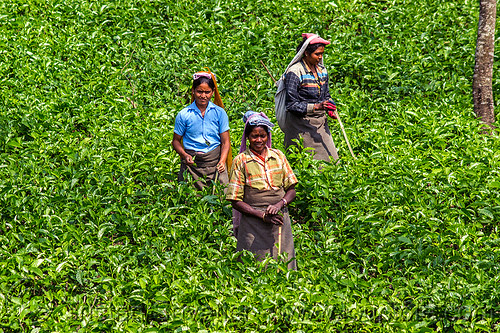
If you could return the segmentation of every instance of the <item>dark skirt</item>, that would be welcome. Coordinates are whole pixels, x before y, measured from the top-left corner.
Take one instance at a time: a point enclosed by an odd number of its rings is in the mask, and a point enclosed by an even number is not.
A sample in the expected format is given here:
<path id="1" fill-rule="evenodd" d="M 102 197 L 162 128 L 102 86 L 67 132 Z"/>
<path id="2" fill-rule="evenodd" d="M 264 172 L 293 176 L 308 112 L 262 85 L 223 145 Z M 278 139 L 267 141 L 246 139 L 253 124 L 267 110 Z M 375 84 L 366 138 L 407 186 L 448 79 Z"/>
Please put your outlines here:
<path id="1" fill-rule="evenodd" d="M 286 148 L 296 144 L 291 140 L 303 138 L 303 144 L 304 148 L 308 147 L 313 148 L 314 159 L 319 160 L 330 161 L 330 157 L 337 161 L 338 157 L 337 149 L 336 149 L 328 126 L 327 115 L 308 115 L 304 117 L 299 117 L 289 112 L 287 112 L 285 135 L 284 144 Z"/>
<path id="2" fill-rule="evenodd" d="M 216 166 L 220 159 L 221 149 L 220 145 L 211 151 L 206 153 L 198 152 L 191 150 L 184 150 L 193 157 L 196 166 L 190 166 L 181 161 L 181 165 L 178 177 L 179 182 L 184 180 L 184 172 L 187 171 L 195 181 L 194 185 L 199 191 L 206 185 L 206 181 L 215 180 L 216 174 L 219 182 L 223 184 L 228 184 L 228 175 L 227 170 L 221 173 L 216 172 L 217 167 Z"/>
<path id="3" fill-rule="evenodd" d="M 258 260 L 263 260 L 268 255 L 272 256 L 274 259 L 278 259 L 278 234 L 279 226 L 274 224 L 264 222 L 263 220 L 243 213 L 237 235 L 237 251 L 248 250 L 255 254 Z M 257 209 L 263 211 L 271 204 L 275 204 L 282 199 L 285 193 L 283 189 L 277 190 L 264 190 L 260 191 L 250 187 L 245 186 L 243 201 L 248 204 Z M 285 206 L 282 210 L 284 224 L 282 225 L 281 248 L 281 254 L 285 253 L 288 263 L 288 268 L 295 270 L 297 269 L 295 258 L 295 254 L 291 223 L 287 207 Z"/>

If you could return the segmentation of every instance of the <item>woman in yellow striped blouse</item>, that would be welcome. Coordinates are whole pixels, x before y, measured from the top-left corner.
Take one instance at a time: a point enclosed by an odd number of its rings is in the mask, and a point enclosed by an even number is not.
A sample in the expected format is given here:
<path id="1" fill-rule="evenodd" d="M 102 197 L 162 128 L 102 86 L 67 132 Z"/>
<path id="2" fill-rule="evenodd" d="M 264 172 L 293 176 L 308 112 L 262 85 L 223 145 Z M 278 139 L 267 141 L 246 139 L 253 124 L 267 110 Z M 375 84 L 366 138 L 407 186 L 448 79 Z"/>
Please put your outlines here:
<path id="1" fill-rule="evenodd" d="M 296 269 L 295 254 L 290 218 L 288 213 L 287 204 L 293 201 L 295 197 L 295 186 L 298 181 L 285 156 L 281 151 L 271 148 L 271 130 L 274 125 L 270 122 L 264 114 L 250 111 L 245 114 L 244 121 L 246 122 L 239 155 L 234 159 L 226 195 L 226 199 L 231 201 L 233 207 L 237 212 L 234 217 L 234 226 L 237 239 L 237 251 L 248 250 L 254 253 L 260 261 L 268 255 L 278 258 L 278 249 L 287 254 L 289 269 Z M 278 244 L 278 231 L 282 229 L 281 244 Z M 249 147 L 245 146 L 248 137 Z"/>

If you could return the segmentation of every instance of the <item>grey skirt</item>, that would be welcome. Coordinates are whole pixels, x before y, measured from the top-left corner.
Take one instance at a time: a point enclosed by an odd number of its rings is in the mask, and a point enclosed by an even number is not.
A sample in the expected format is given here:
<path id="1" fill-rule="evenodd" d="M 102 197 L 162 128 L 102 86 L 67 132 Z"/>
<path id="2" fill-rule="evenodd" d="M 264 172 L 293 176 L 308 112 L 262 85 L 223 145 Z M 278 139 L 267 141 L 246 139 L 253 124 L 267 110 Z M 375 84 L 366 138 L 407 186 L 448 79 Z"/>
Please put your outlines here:
<path id="1" fill-rule="evenodd" d="M 196 182 L 194 184 L 195 187 L 200 190 L 206 185 L 206 181 L 215 180 L 216 174 L 219 182 L 223 184 L 228 184 L 228 174 L 226 169 L 223 173 L 216 172 L 216 166 L 220 159 L 221 149 L 220 145 L 214 149 L 206 153 L 198 152 L 191 150 L 184 150 L 194 158 L 195 166 L 190 166 L 181 161 L 181 166 L 178 175 L 178 180 L 180 181 L 184 180 L 184 172 L 187 171 Z"/>
<path id="2" fill-rule="evenodd" d="M 319 160 L 330 161 L 330 157 L 337 161 L 338 157 L 337 150 L 333 141 L 328 125 L 327 116 L 324 114 L 318 115 L 314 114 L 303 117 L 299 117 L 287 111 L 284 146 L 287 148 L 292 145 L 297 145 L 291 140 L 303 138 L 303 144 L 304 148 L 308 147 L 313 148 L 314 159 Z"/>

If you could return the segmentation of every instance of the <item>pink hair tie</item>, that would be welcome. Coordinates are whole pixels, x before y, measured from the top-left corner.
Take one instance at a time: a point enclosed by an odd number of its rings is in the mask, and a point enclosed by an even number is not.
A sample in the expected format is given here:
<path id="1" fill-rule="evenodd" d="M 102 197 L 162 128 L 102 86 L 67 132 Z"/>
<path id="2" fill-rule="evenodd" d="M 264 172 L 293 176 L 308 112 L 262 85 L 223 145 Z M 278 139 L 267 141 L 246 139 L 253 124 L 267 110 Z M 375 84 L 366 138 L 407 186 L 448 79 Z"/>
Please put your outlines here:
<path id="1" fill-rule="evenodd" d="M 331 42 L 324 39 L 316 35 L 316 36 L 318 37 L 312 39 L 309 43 L 310 44 L 315 44 L 319 43 L 322 44 L 327 45 L 331 44 Z M 303 33 L 302 36 L 303 38 L 307 39 L 312 36 L 313 36 L 316 34 L 308 33 Z"/>
<path id="2" fill-rule="evenodd" d="M 208 79 L 212 79 L 211 73 L 205 72 L 196 72 L 198 73 L 194 73 L 192 77 L 193 77 L 193 81 L 199 79 L 201 77 L 207 78 Z M 216 75 L 213 73 L 212 73 L 215 78 L 216 80 Z"/>

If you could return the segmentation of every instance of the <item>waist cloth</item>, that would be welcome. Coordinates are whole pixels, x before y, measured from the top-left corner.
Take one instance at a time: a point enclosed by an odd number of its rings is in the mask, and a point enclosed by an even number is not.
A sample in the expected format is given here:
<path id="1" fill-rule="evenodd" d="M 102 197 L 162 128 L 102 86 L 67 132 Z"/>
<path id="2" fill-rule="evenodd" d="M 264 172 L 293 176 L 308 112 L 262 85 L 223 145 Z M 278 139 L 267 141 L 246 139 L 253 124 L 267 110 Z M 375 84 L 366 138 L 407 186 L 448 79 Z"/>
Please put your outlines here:
<path id="1" fill-rule="evenodd" d="M 184 171 L 185 171 L 192 176 L 193 180 L 197 180 L 194 185 L 199 190 L 206 185 L 205 181 L 211 180 L 215 180 L 217 165 L 220 159 L 221 149 L 221 145 L 206 153 L 198 152 L 191 150 L 185 150 L 187 154 L 192 155 L 195 165 L 188 165 L 181 161 L 181 165 L 177 180 L 181 181 L 184 180 Z M 228 174 L 226 169 L 224 172 L 218 174 L 218 181 L 223 184 L 228 184 Z"/>
<path id="2" fill-rule="evenodd" d="M 329 129 L 328 124 L 327 117 L 324 113 L 320 115 L 313 114 L 300 117 L 290 112 L 287 112 L 284 144 L 286 148 L 296 144 L 291 140 L 296 139 L 303 138 L 303 144 L 304 148 L 310 147 L 314 148 L 313 157 L 314 159 L 319 160 L 330 161 L 330 155 L 334 160 L 338 160 L 338 154 Z"/>
<path id="3" fill-rule="evenodd" d="M 248 250 L 255 254 L 257 260 L 263 260 L 266 255 L 271 255 L 273 258 L 278 259 L 278 232 L 279 226 L 274 224 L 265 222 L 260 218 L 252 216 L 246 214 L 242 214 L 237 236 L 237 251 Z M 275 204 L 282 199 L 285 193 L 284 189 L 274 190 L 259 190 L 245 185 L 243 201 L 256 209 L 263 211 L 271 204 Z M 291 223 L 287 207 L 285 206 L 281 211 L 283 215 L 283 219 L 281 243 L 281 254 L 286 253 L 285 257 L 288 262 L 288 269 L 297 270 L 295 258 L 295 254 Z"/>

